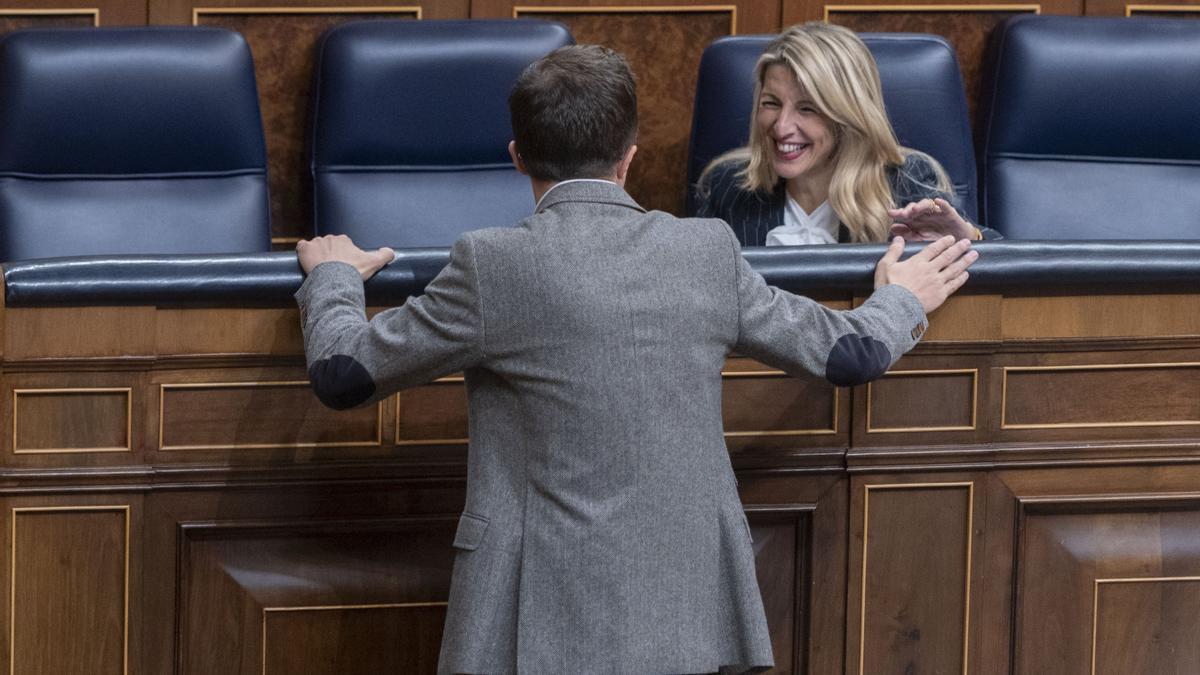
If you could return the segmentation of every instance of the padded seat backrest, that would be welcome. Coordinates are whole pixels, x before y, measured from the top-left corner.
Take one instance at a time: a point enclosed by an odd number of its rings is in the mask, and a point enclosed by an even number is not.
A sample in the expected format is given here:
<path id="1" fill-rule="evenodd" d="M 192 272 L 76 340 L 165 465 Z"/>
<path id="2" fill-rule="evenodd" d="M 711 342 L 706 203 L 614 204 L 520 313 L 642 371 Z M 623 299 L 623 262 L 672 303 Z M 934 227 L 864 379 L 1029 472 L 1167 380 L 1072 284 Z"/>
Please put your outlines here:
<path id="1" fill-rule="evenodd" d="M 91 254 L 256 252 L 270 250 L 269 207 L 266 177 L 266 155 L 251 55 L 245 40 L 235 32 L 209 28 L 137 28 L 33 30 L 12 32 L 0 40 L 0 260 Z"/>
<path id="2" fill-rule="evenodd" d="M 1200 239 L 1200 22 L 1127 18 L 1027 17 L 1007 21 L 993 38 L 988 86 L 992 93 L 985 128 L 984 220 L 1010 237 L 1030 239 Z"/>
<path id="3" fill-rule="evenodd" d="M 940 162 L 953 181 L 960 207 L 974 220 L 977 211 L 976 162 L 962 79 L 953 48 L 940 36 L 900 33 L 864 33 L 860 35 L 878 64 L 887 114 L 901 144 L 928 153 Z M 775 35 L 752 35 L 722 38 L 713 42 L 702 55 L 696 94 L 688 163 L 689 215 L 698 207 L 692 189 L 707 163 L 722 153 L 747 143 L 753 108 L 754 64 Z"/>
<path id="4" fill-rule="evenodd" d="M 314 93 L 312 160 L 316 233 L 346 234 L 362 246 L 424 247 L 449 245 L 464 231 L 491 226 L 510 226 L 531 214 L 534 206 L 529 180 L 514 170 L 506 148 L 512 136 L 507 100 L 514 81 L 531 62 L 574 40 L 562 24 L 535 20 L 475 20 L 471 21 L 376 21 L 348 23 L 328 31 L 320 44 Z"/>

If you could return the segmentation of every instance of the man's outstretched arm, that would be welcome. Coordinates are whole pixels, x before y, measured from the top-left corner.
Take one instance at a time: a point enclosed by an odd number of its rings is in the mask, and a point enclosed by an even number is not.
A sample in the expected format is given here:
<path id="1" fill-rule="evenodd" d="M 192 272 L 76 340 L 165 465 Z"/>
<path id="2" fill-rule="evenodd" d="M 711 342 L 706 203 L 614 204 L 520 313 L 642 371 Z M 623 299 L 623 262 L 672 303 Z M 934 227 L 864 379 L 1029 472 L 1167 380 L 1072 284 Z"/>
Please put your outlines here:
<path id="1" fill-rule="evenodd" d="M 904 247 L 903 239 L 895 239 L 876 268 L 876 291 L 861 307 L 846 311 L 831 310 L 809 299 L 771 287 L 738 254 L 736 263 L 739 310 L 739 336 L 735 350 L 793 374 L 803 371 L 825 378 L 837 386 L 852 386 L 876 379 L 917 343 L 927 328 L 926 314 L 941 305 L 947 297 L 963 285 L 967 278 L 966 270 L 978 256 L 965 240 L 956 242 L 949 236 L 933 242 L 907 261 L 898 261 Z"/>
<path id="2" fill-rule="evenodd" d="M 459 239 L 452 249 L 450 263 L 426 288 L 423 295 L 409 299 L 403 306 L 383 311 L 368 322 L 366 315 L 363 282 L 393 259 L 391 248 L 370 252 L 360 250 L 344 235 L 301 242 L 297 247 L 299 262 L 308 276 L 295 297 L 300 307 L 309 379 L 318 398 L 331 408 L 344 409 L 380 399 L 404 387 L 415 386 L 477 364 L 482 358 L 482 328 L 470 238 Z"/>

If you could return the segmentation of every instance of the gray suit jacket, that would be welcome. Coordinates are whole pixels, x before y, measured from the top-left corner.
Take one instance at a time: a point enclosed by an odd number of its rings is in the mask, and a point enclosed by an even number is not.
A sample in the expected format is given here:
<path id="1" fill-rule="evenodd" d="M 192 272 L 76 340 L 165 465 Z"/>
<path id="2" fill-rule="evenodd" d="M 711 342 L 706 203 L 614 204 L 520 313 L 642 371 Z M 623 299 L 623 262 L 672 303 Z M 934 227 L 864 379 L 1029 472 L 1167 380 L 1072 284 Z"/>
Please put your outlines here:
<path id="1" fill-rule="evenodd" d="M 465 372 L 469 401 L 470 442 L 466 506 L 453 544 L 457 550 L 439 673 L 664 673 L 739 672 L 770 666 L 773 660 L 747 527 L 723 438 L 721 368 L 732 350 L 794 373 L 808 371 L 846 386 L 879 376 L 918 340 L 926 321 L 920 305 L 906 289 L 888 285 L 858 309 L 841 313 L 769 286 L 745 263 L 731 230 L 720 220 L 684 220 L 659 212 L 647 213 L 613 183 L 562 184 L 549 192 L 535 214 L 515 227 L 466 233 L 453 247 L 450 263 L 422 295 L 366 321 L 362 283 L 350 265 L 329 262 L 314 269 L 299 292 L 310 378 L 319 397 L 336 408 L 360 404 L 459 370 Z"/>

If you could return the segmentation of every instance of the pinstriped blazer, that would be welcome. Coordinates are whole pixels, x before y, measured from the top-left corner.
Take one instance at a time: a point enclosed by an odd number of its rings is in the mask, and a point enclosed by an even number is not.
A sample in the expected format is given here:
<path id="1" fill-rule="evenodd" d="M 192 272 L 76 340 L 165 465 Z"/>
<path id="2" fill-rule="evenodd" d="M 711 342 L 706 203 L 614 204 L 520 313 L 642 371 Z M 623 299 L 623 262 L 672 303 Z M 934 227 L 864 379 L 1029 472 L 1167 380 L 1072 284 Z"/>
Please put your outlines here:
<path id="1" fill-rule="evenodd" d="M 439 673 L 608 674 L 735 673 L 768 668 L 773 660 L 749 535 L 723 436 L 721 368 L 732 350 L 794 373 L 810 371 L 845 386 L 877 377 L 917 341 L 926 323 L 920 303 L 904 288 L 886 285 L 860 307 L 843 313 L 770 287 L 749 267 L 726 223 L 645 211 L 614 183 L 562 184 L 546 194 L 536 213 L 516 227 L 467 233 L 453 246 L 450 263 L 421 296 L 366 320 L 362 282 L 352 266 L 330 262 L 315 267 L 298 292 L 310 378 L 317 396 L 335 408 L 363 404 L 461 369 L 468 385 L 470 436 L 466 505 L 453 544 L 457 549 Z"/>
<path id="2" fill-rule="evenodd" d="M 749 192 L 741 188 L 737 174 L 745 167 L 745 163 L 730 161 L 717 166 L 704 176 L 698 188 L 700 199 L 697 217 L 726 220 L 743 246 L 765 246 L 767 231 L 783 225 L 786 206 L 785 186 L 782 180 L 771 193 Z M 910 154 L 901 167 L 888 167 L 887 175 L 894 202 L 899 206 L 929 198 L 944 198 L 953 205 L 956 201 L 955 195 L 936 190 L 937 177 L 935 171 L 927 158 L 919 154 Z M 1000 233 L 990 228 L 979 227 L 984 239 L 990 240 L 1003 238 Z M 851 237 L 848 230 L 843 224 L 839 229 L 839 243 L 849 243 Z M 967 219 L 960 209 L 960 215 Z"/>

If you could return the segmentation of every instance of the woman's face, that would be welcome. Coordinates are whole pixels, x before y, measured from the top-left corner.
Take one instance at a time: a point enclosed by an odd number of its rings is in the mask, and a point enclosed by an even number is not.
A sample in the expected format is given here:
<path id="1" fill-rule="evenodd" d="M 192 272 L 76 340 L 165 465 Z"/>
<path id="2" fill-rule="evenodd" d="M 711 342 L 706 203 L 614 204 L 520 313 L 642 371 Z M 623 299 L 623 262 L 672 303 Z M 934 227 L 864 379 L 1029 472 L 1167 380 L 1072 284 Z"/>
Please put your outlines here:
<path id="1" fill-rule="evenodd" d="M 782 64 L 774 64 L 767 67 L 756 113 L 756 121 L 767 145 L 767 151 L 777 175 L 788 181 L 801 180 L 805 182 L 821 180 L 827 183 L 831 180 L 834 137 L 833 126 L 818 110 L 815 104 L 800 86 L 790 68 Z"/>

